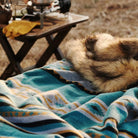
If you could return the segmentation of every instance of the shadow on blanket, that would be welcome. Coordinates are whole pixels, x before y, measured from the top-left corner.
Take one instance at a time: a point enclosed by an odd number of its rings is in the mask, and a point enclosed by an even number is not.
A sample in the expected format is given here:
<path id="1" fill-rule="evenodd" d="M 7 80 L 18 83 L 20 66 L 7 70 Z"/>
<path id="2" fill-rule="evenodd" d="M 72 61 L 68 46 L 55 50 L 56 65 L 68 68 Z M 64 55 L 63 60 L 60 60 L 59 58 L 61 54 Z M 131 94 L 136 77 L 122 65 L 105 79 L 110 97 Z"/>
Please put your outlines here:
<path id="1" fill-rule="evenodd" d="M 59 138 L 68 137 L 95 138 L 99 137 L 104 138 L 112 138 L 121 137 L 119 138 L 128 137 L 126 138 L 138 137 L 138 88 L 136 87 L 129 89 L 125 92 L 121 91 L 117 91 L 113 93 L 103 93 L 99 94 L 94 90 L 92 85 L 89 81 L 85 80 L 78 75 L 72 68 L 71 64 L 64 60 L 47 66 L 37 69 L 32 70 L 8 79 L 5 81 L 1 80 L 0 83 L 0 136 L 9 137 L 29 137 L 27 138 L 36 137 L 43 138 L 54 137 Z"/>

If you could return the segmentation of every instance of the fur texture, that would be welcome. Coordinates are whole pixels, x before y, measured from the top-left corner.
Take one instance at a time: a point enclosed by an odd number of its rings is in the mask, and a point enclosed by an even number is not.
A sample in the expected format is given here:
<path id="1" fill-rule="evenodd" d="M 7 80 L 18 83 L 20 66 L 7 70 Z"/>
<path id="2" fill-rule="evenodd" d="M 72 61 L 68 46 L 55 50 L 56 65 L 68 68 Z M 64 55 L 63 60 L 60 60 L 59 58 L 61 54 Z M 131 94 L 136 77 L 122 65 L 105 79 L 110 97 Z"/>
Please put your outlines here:
<path id="1" fill-rule="evenodd" d="M 127 88 L 138 81 L 138 38 L 116 38 L 109 34 L 101 33 L 103 34 L 97 34 L 91 35 L 82 40 L 72 40 L 68 42 L 67 43 L 65 47 L 65 58 L 70 61 L 73 65 L 76 71 L 80 73 L 83 77 L 90 81 L 97 87 L 99 92 L 112 92 L 126 89 Z"/>

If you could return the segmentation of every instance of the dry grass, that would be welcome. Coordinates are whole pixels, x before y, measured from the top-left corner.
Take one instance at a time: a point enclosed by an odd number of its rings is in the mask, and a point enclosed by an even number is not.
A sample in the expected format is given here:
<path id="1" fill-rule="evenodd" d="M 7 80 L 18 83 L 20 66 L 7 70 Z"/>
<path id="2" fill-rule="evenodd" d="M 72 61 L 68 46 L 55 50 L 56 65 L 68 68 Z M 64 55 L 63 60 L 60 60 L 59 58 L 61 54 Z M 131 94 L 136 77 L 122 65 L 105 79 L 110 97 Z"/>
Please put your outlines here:
<path id="1" fill-rule="evenodd" d="M 104 32 L 109 33 L 115 36 L 126 37 L 138 37 L 138 28 L 137 24 L 138 20 L 138 1 L 136 0 L 121 0 L 117 1 L 113 0 L 85 0 L 85 2 L 82 0 L 72 0 L 71 12 L 89 16 L 89 20 L 87 22 L 79 24 L 76 28 L 72 29 L 71 31 L 62 43 L 61 45 L 61 49 L 64 49 L 64 45 L 68 40 L 73 39 L 82 38 L 89 34 L 97 32 Z M 26 56 L 24 61 L 20 64 L 24 67 L 26 67 L 34 64 L 44 50 L 45 48 L 44 39 L 40 39 L 31 50 L 27 56 Z M 0 59 L 0 75 L 9 62 L 1 46 L 0 47 L 0 52 L 1 50 Z M 17 52 L 21 45 L 21 43 L 14 40 L 10 40 L 10 43 L 12 43 L 14 51 Z M 56 61 L 55 57 L 53 56 L 49 61 L 47 64 Z"/>

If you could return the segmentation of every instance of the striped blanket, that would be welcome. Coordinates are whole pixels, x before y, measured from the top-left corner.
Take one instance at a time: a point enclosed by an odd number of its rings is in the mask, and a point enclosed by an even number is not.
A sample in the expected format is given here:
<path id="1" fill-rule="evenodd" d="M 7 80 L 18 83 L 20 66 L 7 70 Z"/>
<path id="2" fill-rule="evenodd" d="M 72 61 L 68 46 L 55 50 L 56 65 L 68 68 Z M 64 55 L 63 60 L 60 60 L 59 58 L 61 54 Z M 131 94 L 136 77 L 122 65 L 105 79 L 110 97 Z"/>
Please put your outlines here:
<path id="1" fill-rule="evenodd" d="M 6 81 L 0 80 L 0 137 L 11 137 L 40 138 L 64 138 L 62 137 L 73 138 L 77 137 L 84 138 L 118 138 L 127 138 L 138 137 L 138 88 L 136 87 L 126 90 L 127 92 L 119 91 L 112 93 L 103 93 L 99 94 L 92 88 L 94 88 L 90 82 L 84 79 L 78 74 L 73 70 L 71 64 L 64 60 L 62 60 L 50 65 L 37 69 L 32 70 L 8 79 Z"/>

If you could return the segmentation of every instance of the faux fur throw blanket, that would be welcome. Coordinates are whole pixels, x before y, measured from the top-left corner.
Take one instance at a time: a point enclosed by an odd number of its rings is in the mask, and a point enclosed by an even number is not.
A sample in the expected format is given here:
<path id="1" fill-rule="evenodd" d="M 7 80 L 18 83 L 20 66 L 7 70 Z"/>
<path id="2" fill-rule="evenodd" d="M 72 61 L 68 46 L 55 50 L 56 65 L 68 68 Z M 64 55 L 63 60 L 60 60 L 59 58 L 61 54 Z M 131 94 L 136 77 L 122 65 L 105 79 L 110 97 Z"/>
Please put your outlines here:
<path id="1" fill-rule="evenodd" d="M 124 90 L 129 87 L 135 85 L 138 80 L 138 38 L 121 38 L 113 37 L 112 35 L 103 33 L 101 34 L 97 34 L 91 35 L 81 40 L 72 40 L 67 43 L 65 47 L 65 56 L 73 65 L 75 70 L 80 73 L 83 77 L 90 81 L 96 86 L 98 91 L 101 92 L 112 92 L 120 90 Z"/>

